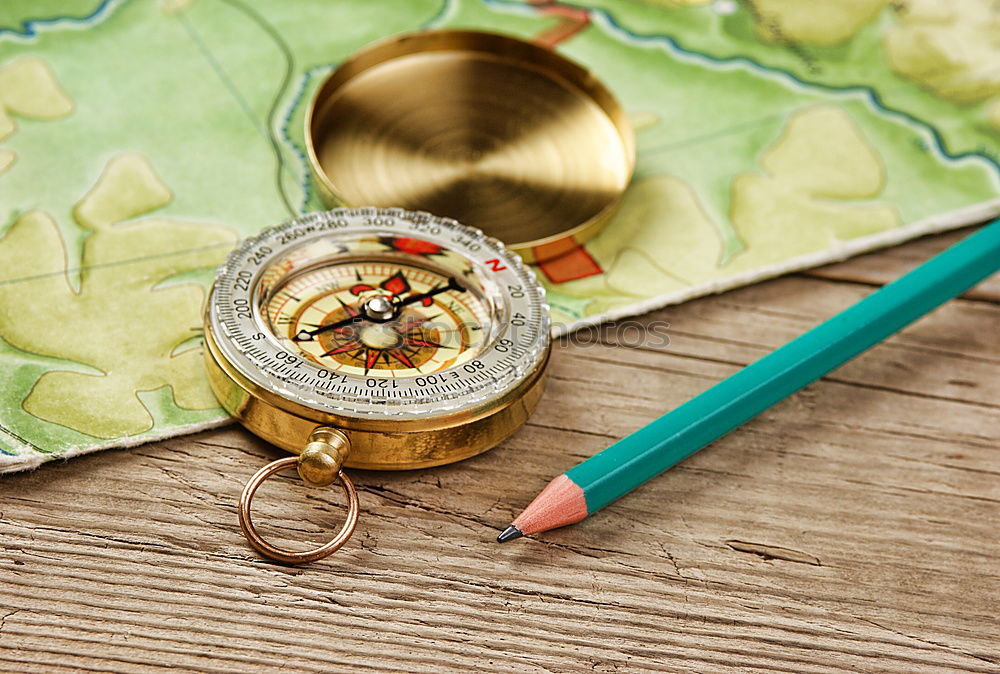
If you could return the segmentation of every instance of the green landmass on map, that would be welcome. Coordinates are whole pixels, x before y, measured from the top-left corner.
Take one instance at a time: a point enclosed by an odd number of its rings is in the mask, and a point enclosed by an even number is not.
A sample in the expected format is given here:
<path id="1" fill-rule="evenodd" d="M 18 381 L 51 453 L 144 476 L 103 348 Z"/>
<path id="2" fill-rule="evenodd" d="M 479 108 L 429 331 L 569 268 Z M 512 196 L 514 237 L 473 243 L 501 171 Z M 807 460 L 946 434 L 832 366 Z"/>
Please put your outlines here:
<path id="1" fill-rule="evenodd" d="M 659 36 L 669 37 L 681 49 L 696 56 L 720 60 L 744 59 L 761 65 L 766 70 L 821 89 L 866 88 L 884 107 L 931 125 L 941 136 L 946 153 L 955 156 L 970 152 L 984 152 L 999 162 L 997 128 L 987 119 L 989 106 L 1000 94 L 1000 83 L 996 76 L 998 9 L 987 0 L 944 2 L 937 0 L 855 0 L 825 3 L 799 2 L 795 0 L 747 0 L 741 3 L 704 0 L 695 2 L 587 0 L 581 4 L 607 14 L 623 31 L 655 40 Z M 981 93 L 965 101 L 941 96 L 931 85 L 934 71 L 945 71 Z M 737 11 L 710 11 L 720 5 Z"/>
<path id="2" fill-rule="evenodd" d="M 992 0 L 805 3 L 786 0 L 580 0 L 571 4 L 486 0 L 382 0 L 354 3 L 227 0 L 110 0 L 70 3 L 17 0 L 0 7 L 0 317 L 0 470 L 25 468 L 51 458 L 181 432 L 225 419 L 205 387 L 200 361 L 199 310 L 215 267 L 236 240 L 299 213 L 324 208 L 310 182 L 302 131 L 310 96 L 339 61 L 369 42 L 401 31 L 453 27 L 493 30 L 548 44 L 592 69 L 618 97 L 637 129 L 636 176 L 612 222 L 584 250 L 600 271 L 561 279 L 542 268 L 555 319 L 564 328 L 650 308 L 915 235 L 1000 211 L 1000 44 L 1000 10 Z"/>

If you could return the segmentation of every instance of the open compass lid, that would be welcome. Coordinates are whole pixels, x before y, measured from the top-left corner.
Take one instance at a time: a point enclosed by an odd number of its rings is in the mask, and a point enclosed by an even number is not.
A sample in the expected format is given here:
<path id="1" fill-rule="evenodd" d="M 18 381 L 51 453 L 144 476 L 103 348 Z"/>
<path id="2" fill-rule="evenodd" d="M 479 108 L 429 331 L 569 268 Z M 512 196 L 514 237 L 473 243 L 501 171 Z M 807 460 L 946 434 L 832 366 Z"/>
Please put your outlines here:
<path id="1" fill-rule="evenodd" d="M 474 31 L 431 31 L 400 36 L 370 45 L 340 65 L 318 89 L 306 117 L 306 138 L 311 165 L 323 199 L 331 205 L 398 207 L 427 211 L 472 225 L 503 241 L 530 263 L 555 258 L 595 235 L 612 213 L 632 175 L 634 164 L 634 138 L 623 111 L 608 90 L 587 70 L 548 49 L 510 37 Z"/>

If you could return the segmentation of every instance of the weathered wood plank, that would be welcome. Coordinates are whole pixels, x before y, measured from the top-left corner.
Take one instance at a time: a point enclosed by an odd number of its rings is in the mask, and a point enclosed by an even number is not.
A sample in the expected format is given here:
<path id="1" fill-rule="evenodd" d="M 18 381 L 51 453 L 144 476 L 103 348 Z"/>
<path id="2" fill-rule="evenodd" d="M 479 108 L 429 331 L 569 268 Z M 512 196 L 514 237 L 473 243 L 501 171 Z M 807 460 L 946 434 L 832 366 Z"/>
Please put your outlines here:
<path id="1" fill-rule="evenodd" d="M 616 344 L 613 330 L 601 330 L 601 343 L 560 345 L 554 355 L 551 383 L 536 415 L 516 437 L 486 455 L 452 466 L 415 472 L 355 472 L 365 511 L 355 540 L 329 560 L 299 569 L 263 562 L 247 548 L 235 524 L 235 505 L 244 479 L 278 452 L 236 427 L 127 450 L 105 452 L 0 480 L 0 667 L 10 671 L 329 671 L 333 670 L 486 671 L 997 671 L 1000 667 L 999 479 L 1000 306 L 973 295 L 950 304 L 578 526 L 499 547 L 492 539 L 548 479 L 867 294 L 870 282 L 801 275 L 674 307 L 640 319 L 669 322 L 669 343 Z M 277 542 L 320 541 L 338 522 L 337 492 L 307 490 L 291 479 L 265 488 L 258 503 L 258 520 Z M 906 260 L 885 252 L 872 258 L 897 273 Z"/>

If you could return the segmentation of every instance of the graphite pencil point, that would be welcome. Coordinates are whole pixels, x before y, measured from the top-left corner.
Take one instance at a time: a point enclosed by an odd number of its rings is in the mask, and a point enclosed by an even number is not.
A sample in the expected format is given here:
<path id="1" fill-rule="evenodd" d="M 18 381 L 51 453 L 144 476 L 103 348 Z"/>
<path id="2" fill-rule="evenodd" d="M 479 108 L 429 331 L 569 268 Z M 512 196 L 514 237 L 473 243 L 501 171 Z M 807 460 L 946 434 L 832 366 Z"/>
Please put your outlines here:
<path id="1" fill-rule="evenodd" d="M 513 525 L 509 525 L 503 532 L 498 535 L 497 540 L 498 542 L 503 543 L 523 536 L 523 533 L 518 528 Z"/>

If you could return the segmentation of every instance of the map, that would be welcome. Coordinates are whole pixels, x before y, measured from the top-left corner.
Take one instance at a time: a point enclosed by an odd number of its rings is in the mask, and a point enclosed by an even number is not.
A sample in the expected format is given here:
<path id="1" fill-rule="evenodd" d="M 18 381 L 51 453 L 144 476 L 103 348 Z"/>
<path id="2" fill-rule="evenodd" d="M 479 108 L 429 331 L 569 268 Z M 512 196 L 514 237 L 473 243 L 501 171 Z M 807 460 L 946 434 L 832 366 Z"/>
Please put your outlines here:
<path id="1" fill-rule="evenodd" d="M 592 69 L 620 99 L 637 133 L 637 173 L 613 221 L 590 243 L 536 269 L 548 289 L 557 333 L 640 312 L 1000 215 L 1000 5 L 994 0 L 849 0 L 827 3 L 770 0 L 578 0 L 571 2 L 496 0 L 369 0 L 365 2 L 212 0 L 6 0 L 0 14 L 0 471 L 23 470 L 49 460 L 198 430 L 228 421 L 205 382 L 201 351 L 201 308 L 215 268 L 240 238 L 299 214 L 324 208 L 311 184 L 304 148 L 304 117 L 311 95 L 338 62 L 373 40 L 402 31 L 454 27 L 489 30 L 518 36 L 556 50 Z"/>

